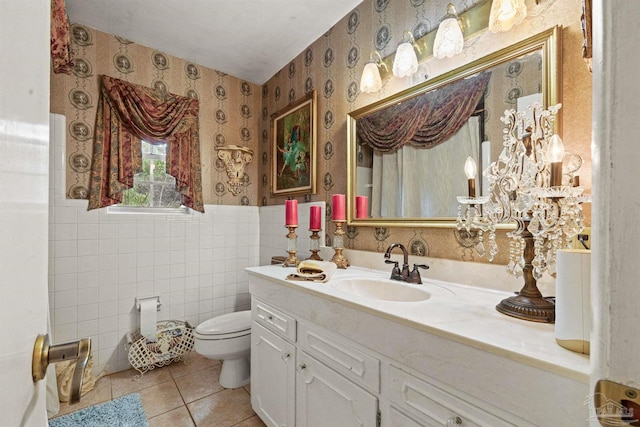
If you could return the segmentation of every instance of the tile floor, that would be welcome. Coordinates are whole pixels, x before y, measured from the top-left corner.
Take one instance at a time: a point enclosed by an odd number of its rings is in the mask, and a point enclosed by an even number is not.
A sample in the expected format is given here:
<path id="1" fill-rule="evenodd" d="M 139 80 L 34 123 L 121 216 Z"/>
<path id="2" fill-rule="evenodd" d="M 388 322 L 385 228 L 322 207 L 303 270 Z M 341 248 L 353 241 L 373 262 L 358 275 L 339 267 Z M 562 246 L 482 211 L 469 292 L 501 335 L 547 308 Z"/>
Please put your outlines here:
<path id="1" fill-rule="evenodd" d="M 250 407 L 250 386 L 234 389 L 224 389 L 217 383 L 221 365 L 219 361 L 208 359 L 192 352 L 187 359 L 187 364 L 179 362 L 148 372 L 138 382 L 133 378 L 139 373 L 132 369 L 100 378 L 93 390 L 84 395 L 78 404 L 72 405 L 62 403 L 58 416 L 73 412 L 88 406 L 114 399 L 135 392 L 139 392 L 150 427 L 260 427 L 265 425 Z"/>

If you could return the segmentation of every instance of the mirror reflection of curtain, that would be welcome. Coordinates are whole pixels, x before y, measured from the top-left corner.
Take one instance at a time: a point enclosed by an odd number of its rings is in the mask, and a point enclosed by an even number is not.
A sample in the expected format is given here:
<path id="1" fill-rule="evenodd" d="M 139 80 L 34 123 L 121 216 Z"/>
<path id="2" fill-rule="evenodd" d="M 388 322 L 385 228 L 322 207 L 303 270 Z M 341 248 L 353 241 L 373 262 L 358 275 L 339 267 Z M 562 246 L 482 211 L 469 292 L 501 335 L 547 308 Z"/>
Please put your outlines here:
<path id="1" fill-rule="evenodd" d="M 467 195 L 467 180 L 463 171 L 465 159 L 470 156 L 478 163 L 480 138 L 479 133 L 479 118 L 473 115 L 461 128 L 444 143 L 429 149 L 407 145 L 396 151 L 385 153 L 374 151 L 371 205 L 371 214 L 372 218 L 387 217 L 418 218 L 423 217 L 455 217 L 457 213 L 457 199 L 451 195 Z"/>

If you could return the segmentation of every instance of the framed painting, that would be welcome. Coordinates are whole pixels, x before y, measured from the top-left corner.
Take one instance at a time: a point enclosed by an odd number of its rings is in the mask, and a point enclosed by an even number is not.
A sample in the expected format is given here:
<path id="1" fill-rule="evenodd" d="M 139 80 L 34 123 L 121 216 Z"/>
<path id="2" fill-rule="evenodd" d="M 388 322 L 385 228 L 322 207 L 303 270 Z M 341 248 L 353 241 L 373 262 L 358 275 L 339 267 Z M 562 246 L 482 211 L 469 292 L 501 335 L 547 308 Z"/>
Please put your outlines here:
<path id="1" fill-rule="evenodd" d="M 315 89 L 303 98 L 289 105 L 272 115 L 271 120 L 271 191 L 273 196 L 286 196 L 298 194 L 316 194 L 317 114 L 317 97 Z"/>

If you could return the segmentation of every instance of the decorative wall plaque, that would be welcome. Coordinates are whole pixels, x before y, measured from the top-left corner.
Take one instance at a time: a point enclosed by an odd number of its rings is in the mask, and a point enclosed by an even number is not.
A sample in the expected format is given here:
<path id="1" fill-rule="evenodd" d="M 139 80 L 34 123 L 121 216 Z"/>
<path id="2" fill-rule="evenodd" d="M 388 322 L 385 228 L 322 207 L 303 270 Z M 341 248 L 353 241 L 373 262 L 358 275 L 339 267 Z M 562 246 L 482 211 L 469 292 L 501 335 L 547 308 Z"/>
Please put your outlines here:
<path id="1" fill-rule="evenodd" d="M 253 157 L 253 150 L 246 147 L 231 145 L 222 147 L 216 147 L 215 149 L 218 153 L 218 158 L 224 162 L 227 175 L 229 179 L 227 182 L 229 191 L 234 195 L 238 195 L 244 186 L 249 184 L 243 178 L 245 174 L 245 166 L 250 163 Z"/>

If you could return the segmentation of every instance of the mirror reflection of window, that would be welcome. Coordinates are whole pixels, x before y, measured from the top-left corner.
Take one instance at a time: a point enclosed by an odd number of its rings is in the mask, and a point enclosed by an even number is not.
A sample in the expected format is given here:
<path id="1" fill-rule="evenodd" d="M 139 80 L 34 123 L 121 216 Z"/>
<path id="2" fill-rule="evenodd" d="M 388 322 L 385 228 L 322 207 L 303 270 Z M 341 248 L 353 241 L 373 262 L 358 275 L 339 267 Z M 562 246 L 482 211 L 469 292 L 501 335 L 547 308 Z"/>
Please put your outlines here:
<path id="1" fill-rule="evenodd" d="M 480 149 L 480 118 L 472 115 L 464 126 L 445 142 L 432 148 L 423 148 L 407 145 L 391 153 L 374 152 L 371 173 L 371 218 L 395 217 L 408 218 L 431 217 L 455 217 L 457 213 L 457 199 L 450 194 L 465 194 L 467 190 L 467 180 L 451 179 L 448 172 L 456 169 L 456 165 L 463 165 L 467 157 L 472 156 L 477 162 Z"/>

